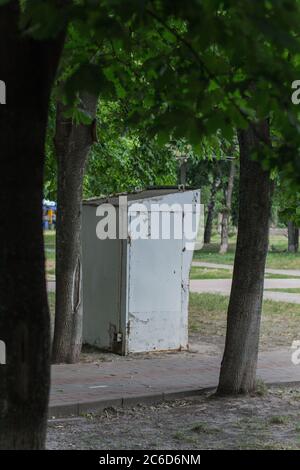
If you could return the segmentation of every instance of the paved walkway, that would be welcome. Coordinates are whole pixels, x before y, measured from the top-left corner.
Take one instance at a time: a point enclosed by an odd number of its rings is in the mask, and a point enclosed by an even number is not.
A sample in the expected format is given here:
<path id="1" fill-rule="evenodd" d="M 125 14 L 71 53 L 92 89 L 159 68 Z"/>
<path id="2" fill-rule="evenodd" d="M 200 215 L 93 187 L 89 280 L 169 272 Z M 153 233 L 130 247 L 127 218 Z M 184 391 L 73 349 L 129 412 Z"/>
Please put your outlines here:
<path id="1" fill-rule="evenodd" d="M 47 280 L 47 288 L 48 292 L 55 292 L 56 288 L 56 281 L 54 280 Z"/>
<path id="2" fill-rule="evenodd" d="M 264 299 L 274 300 L 275 301 L 295 303 L 300 304 L 300 294 L 275 291 L 269 289 L 279 289 L 296 288 L 300 288 L 300 279 L 265 279 L 265 283 L 264 285 L 266 290 L 264 290 Z M 190 280 L 190 292 L 201 293 L 216 293 L 224 295 L 230 295 L 231 283 L 232 283 L 231 279 L 205 279 L 201 280 Z"/>
<path id="3" fill-rule="evenodd" d="M 104 362 L 97 364 L 57 365 L 52 367 L 52 384 L 50 402 L 49 417 L 75 415 L 112 406 L 128 406 L 140 403 L 161 401 L 168 398 L 174 398 L 194 394 L 201 389 L 217 387 L 221 357 L 220 353 L 213 356 L 196 353 L 183 352 L 156 357 L 120 358 L 110 362 Z M 300 366 L 295 366 L 291 361 L 291 350 L 277 350 L 272 352 L 264 352 L 260 354 L 257 375 L 267 383 L 300 382 Z"/>
<path id="4" fill-rule="evenodd" d="M 296 303 L 300 305 L 300 294 L 275 291 L 272 291 L 272 289 L 300 288 L 300 279 L 296 278 L 300 276 L 300 270 L 290 270 L 270 269 L 266 269 L 265 274 L 274 274 L 278 275 L 291 276 L 291 279 L 286 278 L 270 279 L 266 278 L 265 281 L 264 299 L 272 300 L 282 302 Z M 224 295 L 229 295 L 231 287 L 231 279 L 199 279 L 199 280 L 190 280 L 190 291 L 198 293 L 207 293 L 205 292 L 218 293 Z M 232 271 L 233 267 L 232 265 L 203 262 L 194 261 L 193 266 L 203 267 L 211 269 L 223 269 Z"/>

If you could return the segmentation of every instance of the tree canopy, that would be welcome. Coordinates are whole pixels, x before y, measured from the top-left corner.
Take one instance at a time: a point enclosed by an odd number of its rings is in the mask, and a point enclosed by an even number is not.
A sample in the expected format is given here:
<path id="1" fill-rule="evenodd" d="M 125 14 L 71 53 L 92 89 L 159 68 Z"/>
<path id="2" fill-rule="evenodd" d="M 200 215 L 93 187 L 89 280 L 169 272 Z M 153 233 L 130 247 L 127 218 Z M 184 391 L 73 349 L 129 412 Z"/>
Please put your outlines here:
<path id="1" fill-rule="evenodd" d="M 263 1 L 243 0 L 192 0 L 185 4 L 178 0 L 129 0 L 125 2 L 118 0 L 76 0 L 72 1 L 44 0 L 38 2 L 27 0 L 21 2 L 21 26 L 23 33 L 36 39 L 52 38 L 68 24 L 68 37 L 63 62 L 64 68 L 63 93 L 70 106 L 77 104 L 72 112 L 77 119 L 85 119 L 78 105 L 78 93 L 82 88 L 108 99 L 117 98 L 127 111 L 126 121 L 129 126 L 147 126 L 148 135 L 157 139 L 158 143 L 166 143 L 171 137 L 176 139 L 185 137 L 199 152 L 202 138 L 214 134 L 220 129 L 227 139 L 232 139 L 235 128 L 245 128 L 253 121 L 269 117 L 273 133 L 273 152 L 263 148 L 257 157 L 263 158 L 265 167 L 280 167 L 287 177 L 298 183 L 300 172 L 298 108 L 291 101 L 291 84 L 299 75 L 299 59 L 300 41 L 297 33 L 300 15 L 300 2 L 290 0 Z M 1 5 L 8 4 L 10 0 L 2 0 Z"/>

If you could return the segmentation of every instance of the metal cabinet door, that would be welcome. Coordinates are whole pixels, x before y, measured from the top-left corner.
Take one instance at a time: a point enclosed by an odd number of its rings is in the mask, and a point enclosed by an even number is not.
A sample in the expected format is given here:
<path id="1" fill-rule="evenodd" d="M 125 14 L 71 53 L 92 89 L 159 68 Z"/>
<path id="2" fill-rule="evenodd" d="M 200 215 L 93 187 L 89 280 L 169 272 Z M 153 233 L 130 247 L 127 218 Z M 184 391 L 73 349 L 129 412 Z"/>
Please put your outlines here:
<path id="1" fill-rule="evenodd" d="M 150 238 L 150 229 L 146 239 L 130 239 L 128 249 L 128 317 L 127 330 L 128 352 L 136 352 L 143 351 L 177 349 L 181 347 L 182 331 L 186 324 L 182 316 L 181 299 L 182 291 L 182 255 L 183 241 L 174 239 L 168 240 L 154 240 Z M 174 212 L 169 215 L 174 218 Z"/>

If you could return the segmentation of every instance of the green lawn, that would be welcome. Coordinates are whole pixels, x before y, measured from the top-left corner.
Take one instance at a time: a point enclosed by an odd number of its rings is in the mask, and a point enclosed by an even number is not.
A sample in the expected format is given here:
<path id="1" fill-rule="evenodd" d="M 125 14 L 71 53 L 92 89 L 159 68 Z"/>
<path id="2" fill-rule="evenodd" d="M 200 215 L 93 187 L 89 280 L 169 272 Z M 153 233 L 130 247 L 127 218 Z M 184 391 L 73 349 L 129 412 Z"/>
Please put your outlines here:
<path id="1" fill-rule="evenodd" d="M 55 275 L 55 231 L 45 231 L 44 234 L 45 253 L 46 259 L 46 270 L 47 278 L 49 279 L 53 279 Z"/>
<path id="2" fill-rule="evenodd" d="M 53 337 L 54 328 L 55 312 L 55 293 L 53 292 L 48 292 L 48 301 L 50 312 L 50 322 L 51 336 Z"/>
<path id="3" fill-rule="evenodd" d="M 54 231 L 46 230 L 48 231 L 44 231 L 44 242 L 46 247 L 50 248 L 55 249 L 55 231 Z"/>
<path id="4" fill-rule="evenodd" d="M 300 269 L 300 253 L 295 254 L 284 252 L 287 248 L 287 238 L 280 235 L 270 237 L 270 246 L 267 261 L 267 268 L 278 269 Z M 234 260 L 235 246 L 235 237 L 231 237 L 229 247 L 228 253 L 224 254 L 219 254 L 219 245 L 220 241 L 218 235 L 214 235 L 210 244 L 206 245 L 200 250 L 196 251 L 194 255 L 194 259 L 199 261 L 223 264 L 233 264 Z"/>
<path id="5" fill-rule="evenodd" d="M 48 292 L 48 300 L 51 316 L 55 317 L 54 316 L 55 310 L 55 293 L 53 292 Z"/>
<path id="6" fill-rule="evenodd" d="M 190 274 L 190 279 L 231 279 L 232 277 L 232 271 L 224 269 L 219 269 L 200 267 L 192 266 Z"/>
<path id="7" fill-rule="evenodd" d="M 278 302 L 265 300 L 263 304 L 263 310 L 261 330 L 261 346 L 264 348 L 283 347 L 290 347 L 293 340 L 299 338 L 300 330 L 300 306 L 297 304 Z M 190 333 L 197 333 L 207 338 L 216 337 L 225 337 L 226 329 L 226 314 L 228 305 L 229 297 L 217 294 L 207 293 L 202 294 L 190 293 L 189 316 L 189 329 Z"/>
<path id="8" fill-rule="evenodd" d="M 190 274 L 190 279 L 196 280 L 215 279 L 232 279 L 232 270 L 223 269 L 209 268 L 204 267 L 192 266 Z M 272 274 L 266 273 L 265 278 L 268 279 L 290 279 L 292 276 L 277 274 Z"/>
<path id="9" fill-rule="evenodd" d="M 271 291 L 275 291 L 280 292 L 291 293 L 300 294 L 300 288 L 269 288 L 264 290 Z"/>

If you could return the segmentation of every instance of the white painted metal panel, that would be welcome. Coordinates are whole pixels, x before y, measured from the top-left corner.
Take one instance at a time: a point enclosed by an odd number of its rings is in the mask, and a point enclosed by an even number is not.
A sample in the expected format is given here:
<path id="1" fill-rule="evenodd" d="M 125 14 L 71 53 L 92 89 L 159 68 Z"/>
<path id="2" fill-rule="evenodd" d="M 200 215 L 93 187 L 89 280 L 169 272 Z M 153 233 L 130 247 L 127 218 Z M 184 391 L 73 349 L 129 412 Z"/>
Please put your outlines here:
<path id="1" fill-rule="evenodd" d="M 82 234 L 83 242 L 82 246 L 83 252 L 83 342 L 113 351 L 116 335 L 120 330 L 121 274 L 121 240 L 99 240 L 96 235 L 96 227 L 98 220 L 96 216 L 96 207 L 85 205 L 83 208 L 83 230 Z"/>
<path id="2" fill-rule="evenodd" d="M 128 352 L 175 349 L 188 346 L 180 343 L 181 339 L 180 334 L 182 321 L 181 316 L 181 262 L 182 240 L 152 240 L 132 240 L 129 249 L 129 256 L 128 260 L 130 264 L 129 272 L 128 330 Z"/>

